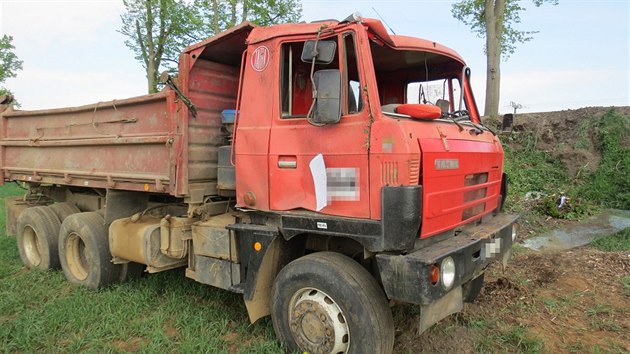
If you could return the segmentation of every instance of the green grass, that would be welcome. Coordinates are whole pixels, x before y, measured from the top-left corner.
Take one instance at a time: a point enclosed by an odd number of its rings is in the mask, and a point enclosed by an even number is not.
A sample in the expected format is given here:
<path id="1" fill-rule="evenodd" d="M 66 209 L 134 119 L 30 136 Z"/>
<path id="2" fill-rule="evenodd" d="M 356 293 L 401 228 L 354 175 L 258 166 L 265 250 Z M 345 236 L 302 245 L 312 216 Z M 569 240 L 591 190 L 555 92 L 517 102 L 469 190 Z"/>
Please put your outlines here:
<path id="1" fill-rule="evenodd" d="M 2 273 L 0 283 L 0 349 L 10 352 L 31 352 L 35 351 L 60 352 L 88 351 L 92 352 L 137 350 L 141 349 L 146 352 L 228 352 L 232 347 L 241 352 L 274 353 L 281 351 L 269 319 L 250 326 L 241 296 L 196 283 L 184 277 L 181 269 L 148 276 L 102 290 L 95 291 L 68 284 L 60 271 L 43 272 L 23 269 L 16 250 L 15 239 L 1 237 L 0 242 L 0 267 Z"/>
<path id="2" fill-rule="evenodd" d="M 526 328 L 521 326 L 508 326 L 503 328 L 499 328 L 495 331 L 491 332 L 480 340 L 476 342 L 474 348 L 476 352 L 483 353 L 494 353 L 499 350 L 496 348 L 501 348 L 500 352 L 513 352 L 515 351 L 521 353 L 538 353 L 542 352 L 544 345 L 542 340 L 527 333 Z"/>
<path id="3" fill-rule="evenodd" d="M 14 239 L 1 237 L 0 242 L 0 266 L 2 272 L 0 286 L 0 349 L 10 352 L 62 352 L 87 351 L 92 352 L 115 351 L 176 352 L 227 352 L 233 349 L 240 352 L 275 353 L 281 351 L 269 319 L 250 326 L 241 296 L 196 283 L 184 277 L 181 269 L 148 276 L 102 290 L 95 291 L 75 286 L 66 282 L 62 272 L 27 271 L 21 266 Z"/>
<path id="4" fill-rule="evenodd" d="M 0 208 L 0 313 L 0 352 L 32 352 L 61 353 L 82 351 L 98 353 L 103 352 L 139 352 L 244 353 L 280 353 L 282 349 L 275 336 L 271 322 L 268 318 L 251 325 L 240 295 L 203 285 L 184 277 L 182 269 L 150 275 L 97 291 L 75 286 L 67 282 L 61 270 L 45 272 L 25 269 L 20 261 L 15 239 L 4 236 L 5 213 L 4 206 Z M 18 195 L 24 192 L 14 185 L 0 186 L 0 198 Z"/>
<path id="5" fill-rule="evenodd" d="M 630 228 L 626 228 L 613 234 L 599 238 L 592 242 L 591 245 L 601 250 L 611 252 L 623 252 L 630 251 Z"/>

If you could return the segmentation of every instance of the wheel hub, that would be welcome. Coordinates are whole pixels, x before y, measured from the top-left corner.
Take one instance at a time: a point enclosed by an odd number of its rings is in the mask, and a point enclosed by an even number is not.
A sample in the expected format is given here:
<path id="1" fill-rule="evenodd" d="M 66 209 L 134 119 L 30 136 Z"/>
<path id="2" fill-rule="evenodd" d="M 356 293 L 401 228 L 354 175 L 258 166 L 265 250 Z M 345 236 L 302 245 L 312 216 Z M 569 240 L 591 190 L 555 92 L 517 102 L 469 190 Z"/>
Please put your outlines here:
<path id="1" fill-rule="evenodd" d="M 88 268 L 89 266 L 84 242 L 78 234 L 73 233 L 69 235 L 66 244 L 66 259 L 69 271 L 79 280 L 85 280 L 88 276 Z"/>
<path id="2" fill-rule="evenodd" d="M 23 240 L 24 252 L 28 260 L 32 266 L 39 266 L 42 260 L 39 243 L 39 238 L 36 232 L 31 226 L 27 226 L 24 230 L 23 235 Z"/>
<path id="3" fill-rule="evenodd" d="M 343 315 L 338 305 L 326 294 L 316 289 L 302 289 L 295 294 L 292 300 L 289 322 L 290 328 L 294 338 L 299 347 L 311 353 L 323 354 L 334 353 L 345 353 L 349 346 L 349 332 L 347 324 Z"/>

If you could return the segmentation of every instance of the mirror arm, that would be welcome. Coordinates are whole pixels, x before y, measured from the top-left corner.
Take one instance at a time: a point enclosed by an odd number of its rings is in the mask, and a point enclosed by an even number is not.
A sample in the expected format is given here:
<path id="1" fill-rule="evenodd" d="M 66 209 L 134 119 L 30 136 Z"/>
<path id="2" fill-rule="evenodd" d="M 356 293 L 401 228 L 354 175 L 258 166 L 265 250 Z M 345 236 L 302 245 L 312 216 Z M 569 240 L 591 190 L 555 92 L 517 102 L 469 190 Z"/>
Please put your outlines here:
<path id="1" fill-rule="evenodd" d="M 314 78 L 314 70 L 316 59 L 318 54 L 317 45 L 320 38 L 321 32 L 326 26 L 322 26 L 318 29 L 314 47 L 312 51 L 312 58 L 310 74 L 310 78 L 312 86 L 312 102 L 306 117 L 309 123 L 315 126 L 323 126 L 326 124 L 315 123 L 312 119 L 312 115 L 317 99 L 317 89 Z"/>

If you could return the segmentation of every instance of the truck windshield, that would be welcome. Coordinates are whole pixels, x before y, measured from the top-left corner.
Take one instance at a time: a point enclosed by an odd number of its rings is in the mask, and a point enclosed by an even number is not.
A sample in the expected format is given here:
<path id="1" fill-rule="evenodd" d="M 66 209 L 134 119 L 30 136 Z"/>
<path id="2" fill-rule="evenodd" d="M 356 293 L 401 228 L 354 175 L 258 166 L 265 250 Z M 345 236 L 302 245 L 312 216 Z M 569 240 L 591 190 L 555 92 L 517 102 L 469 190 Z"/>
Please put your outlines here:
<path id="1" fill-rule="evenodd" d="M 394 107 L 398 104 L 423 104 L 434 105 L 440 108 L 443 117 L 455 117 L 468 118 L 467 103 L 462 94 L 461 80 L 464 64 L 457 60 L 445 55 L 419 50 L 398 50 L 372 41 L 371 48 L 380 101 L 385 114 L 395 113 Z"/>

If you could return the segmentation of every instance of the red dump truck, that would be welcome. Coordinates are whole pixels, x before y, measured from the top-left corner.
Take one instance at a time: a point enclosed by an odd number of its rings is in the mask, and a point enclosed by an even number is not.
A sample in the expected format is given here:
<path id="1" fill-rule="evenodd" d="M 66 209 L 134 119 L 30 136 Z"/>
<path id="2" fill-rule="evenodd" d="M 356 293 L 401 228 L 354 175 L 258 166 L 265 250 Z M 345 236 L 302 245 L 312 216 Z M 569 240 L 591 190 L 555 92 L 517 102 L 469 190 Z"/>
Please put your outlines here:
<path id="1" fill-rule="evenodd" d="M 492 261 L 507 261 L 516 232 L 516 216 L 502 213 L 508 182 L 503 170 L 503 150 L 495 133 L 481 122 L 471 88 L 469 69 L 457 52 L 432 41 L 389 34 L 380 21 L 352 16 L 346 19 L 259 27 L 247 22 L 185 49 L 180 57 L 177 77 L 162 76 L 165 87 L 160 93 L 72 108 L 29 111 L 12 110 L 5 101 L 0 125 L 1 181 L 18 181 L 29 187 L 25 198 L 8 200 L 8 232 L 16 235 L 21 259 L 28 269 L 62 269 L 68 281 L 95 289 L 122 280 L 138 270 L 153 273 L 182 267 L 190 279 L 241 294 L 252 322 L 271 314 L 277 336 L 287 349 L 319 353 L 387 353 L 393 350 L 394 328 L 390 307 L 399 302 L 421 306 L 420 331 L 473 301 L 482 286 L 484 270 Z"/>

